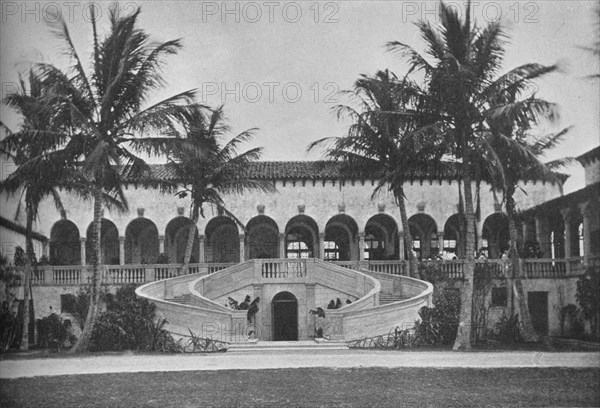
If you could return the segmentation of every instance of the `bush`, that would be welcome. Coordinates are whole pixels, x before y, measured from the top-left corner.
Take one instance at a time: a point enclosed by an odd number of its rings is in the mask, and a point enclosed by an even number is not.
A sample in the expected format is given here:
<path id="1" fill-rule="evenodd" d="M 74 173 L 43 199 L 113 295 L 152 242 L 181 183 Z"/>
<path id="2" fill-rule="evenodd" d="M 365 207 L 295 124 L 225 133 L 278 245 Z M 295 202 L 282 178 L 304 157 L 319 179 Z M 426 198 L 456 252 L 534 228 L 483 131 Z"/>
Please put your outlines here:
<path id="1" fill-rule="evenodd" d="M 519 328 L 519 318 L 517 313 L 509 317 L 506 313 L 503 313 L 499 320 L 496 324 L 496 328 L 495 335 L 496 339 L 503 344 L 511 345 L 522 341 Z"/>
<path id="2" fill-rule="evenodd" d="M 58 351 L 63 347 L 68 339 L 72 344 L 75 339 L 72 333 L 71 321 L 67 319 L 63 320 L 58 314 L 53 313 L 41 319 L 37 320 L 38 334 L 38 345 L 45 348 L 52 347 L 56 347 Z"/>
<path id="3" fill-rule="evenodd" d="M 107 311 L 99 316 L 93 331 L 91 350 L 96 351 L 117 351 L 126 350 L 149 351 L 178 351 L 178 345 L 167 331 L 163 328 L 166 323 L 165 318 L 155 323 L 155 305 L 144 299 L 138 298 L 135 294 L 135 285 L 131 285 L 118 289 L 116 295 L 109 294 L 105 296 Z"/>
<path id="4" fill-rule="evenodd" d="M 448 315 L 446 310 L 439 308 L 430 308 L 425 306 L 420 309 L 419 314 L 422 320 L 415 323 L 415 345 L 444 346 L 450 345 L 454 343 L 456 337 L 458 326 L 458 318 L 454 321 L 452 316 Z"/>
<path id="5" fill-rule="evenodd" d="M 167 254 L 165 253 L 160 253 L 156 261 L 156 264 L 169 264 L 169 258 Z"/>
<path id="6" fill-rule="evenodd" d="M 599 332 L 598 334 L 600 315 L 600 296 L 597 295 L 600 293 L 600 274 L 589 269 L 585 274 L 581 276 L 577 282 L 577 287 L 576 298 L 580 308 L 583 318 L 589 322 L 592 336 L 599 337 Z"/>
<path id="7" fill-rule="evenodd" d="M 8 301 L 4 301 L 2 304 L 2 309 L 0 312 L 0 353 L 7 351 L 10 347 L 17 347 L 20 338 L 22 325 L 19 319 L 12 313 L 11 313 L 8 305 Z"/>
<path id="8" fill-rule="evenodd" d="M 71 294 L 71 293 L 63 295 L 64 296 L 63 305 L 64 309 L 63 312 L 67 311 L 69 313 L 73 315 L 77 322 L 81 330 L 83 330 L 89 307 L 90 299 L 90 288 L 80 288 L 76 294 Z M 101 292 L 101 298 L 103 295 Z"/>

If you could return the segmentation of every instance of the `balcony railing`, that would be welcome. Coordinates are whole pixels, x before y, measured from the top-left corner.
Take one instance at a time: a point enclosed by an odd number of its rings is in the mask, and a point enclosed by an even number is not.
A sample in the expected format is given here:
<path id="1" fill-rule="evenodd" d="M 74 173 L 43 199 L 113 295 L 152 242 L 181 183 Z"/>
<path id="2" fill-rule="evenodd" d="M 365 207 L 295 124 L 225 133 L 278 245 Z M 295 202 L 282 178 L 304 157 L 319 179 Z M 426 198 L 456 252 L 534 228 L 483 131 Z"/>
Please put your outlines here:
<path id="1" fill-rule="evenodd" d="M 106 265 L 101 267 L 103 283 L 112 285 L 131 284 L 140 284 L 180 276 L 182 272 L 182 264 L 156 264 L 152 265 Z M 586 267 L 600 268 L 600 257 L 591 257 L 586 260 L 578 257 L 566 259 L 522 259 L 522 271 L 526 277 L 532 279 L 548 279 L 579 275 L 585 272 Z M 33 269 L 32 284 L 39 286 L 65 286 L 91 284 L 92 266 L 39 266 Z M 280 278 L 301 278 L 306 276 L 307 270 L 305 259 L 273 259 L 263 260 L 261 273 L 263 278 L 275 279 Z M 334 264 L 358 271 L 365 270 L 387 274 L 409 276 L 409 261 L 397 260 L 385 260 L 383 261 L 333 261 Z M 464 275 L 465 260 L 452 260 L 448 261 L 428 260 L 419 262 L 419 269 L 423 272 L 427 270 L 439 272 L 452 279 L 462 279 Z M 510 262 L 497 259 L 476 260 L 475 270 L 491 269 L 493 278 L 502 279 L 509 275 Z M 235 263 L 206 263 L 202 264 L 190 264 L 187 273 L 191 274 L 200 273 L 210 274 L 235 265 Z M 22 276 L 16 276 L 15 286 L 22 284 Z M 23 268 L 17 268 L 22 273 Z"/>
<path id="2" fill-rule="evenodd" d="M 306 276 L 307 267 L 305 259 L 278 259 L 276 260 L 263 260 L 262 265 L 261 276 L 264 278 L 301 278 Z"/>

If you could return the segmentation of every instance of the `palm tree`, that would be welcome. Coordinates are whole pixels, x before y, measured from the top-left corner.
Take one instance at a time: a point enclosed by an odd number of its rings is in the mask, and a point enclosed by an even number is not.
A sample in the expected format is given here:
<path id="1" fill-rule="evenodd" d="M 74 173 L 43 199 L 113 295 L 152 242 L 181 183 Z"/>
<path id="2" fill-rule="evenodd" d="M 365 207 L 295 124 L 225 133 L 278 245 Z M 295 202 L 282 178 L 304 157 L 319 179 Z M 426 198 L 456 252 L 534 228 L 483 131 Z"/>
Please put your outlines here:
<path id="1" fill-rule="evenodd" d="M 71 57 L 72 64 L 66 73 L 49 64 L 40 64 L 36 67 L 42 73 L 44 80 L 62 100 L 67 116 L 66 123 L 69 127 L 68 142 L 57 152 L 57 156 L 68 157 L 74 161 L 93 190 L 94 208 L 94 218 L 92 232 L 92 278 L 91 303 L 83 332 L 74 348 L 74 352 L 85 351 L 88 347 L 98 311 L 100 295 L 100 232 L 103 207 L 108 204 L 104 197 L 109 197 L 123 209 L 128 207 L 122 190 L 123 176 L 141 177 L 149 171 L 148 165 L 136 153 L 141 152 L 152 137 L 146 136 L 171 131 L 185 119 L 185 114 L 193 102 L 194 91 L 189 90 L 147 106 L 151 92 L 163 86 L 164 82 L 161 70 L 166 56 L 176 54 L 181 47 L 180 39 L 159 43 L 150 41 L 150 35 L 136 26 L 140 10 L 128 16 L 120 17 L 114 7 L 109 13 L 110 29 L 104 38 L 99 37 L 93 14 L 95 7 L 90 7 L 93 38 L 90 73 L 85 71 L 83 62 L 74 46 L 67 25 L 61 16 L 55 16 L 50 24 L 57 35 L 64 43 L 66 53 Z"/>
<path id="2" fill-rule="evenodd" d="M 456 9 L 440 3 L 440 23 L 434 26 L 424 20 L 418 23 L 421 34 L 427 45 L 427 53 L 431 62 L 408 45 L 398 42 L 388 42 L 388 49 L 399 53 L 410 61 L 411 69 L 422 72 L 427 82 L 432 109 L 439 109 L 443 116 L 441 120 L 447 124 L 444 134 L 440 134 L 448 143 L 450 153 L 460 162 L 466 221 L 466 249 L 465 278 L 461 292 L 461 305 L 459 329 L 453 350 L 469 350 L 471 345 L 472 287 L 474 271 L 475 235 L 475 217 L 472 182 L 478 174 L 474 165 L 481 153 L 479 141 L 489 133 L 492 123 L 507 123 L 518 127 L 529 126 L 542 118 L 556 120 L 556 105 L 533 97 L 523 98 L 523 92 L 530 81 L 555 70 L 555 66 L 548 67 L 537 64 L 527 64 L 519 67 L 498 78 L 495 77 L 501 68 L 504 51 L 504 30 L 499 22 L 492 22 L 481 28 L 470 21 L 470 0 L 466 8 L 465 19 L 461 20 Z"/>
<path id="3" fill-rule="evenodd" d="M 24 291 L 24 301 L 21 350 L 28 350 L 32 267 L 37 263 L 33 245 L 33 223 L 38 217 L 40 203 L 48 197 L 52 198 L 58 211 L 64 211 L 58 189 L 71 190 L 77 187 L 76 174 L 60 163 L 48 159 L 45 155 L 62 133 L 56 126 L 56 111 L 52 109 L 53 99 L 39 77 L 30 70 L 27 85 L 22 77 L 19 81 L 19 92 L 6 96 L 3 102 L 9 107 L 18 112 L 22 118 L 21 130 L 13 134 L 8 127 L 0 123 L 8 135 L 0 142 L 0 152 L 16 165 L 17 169 L 0 182 L 0 191 L 9 195 L 19 195 L 19 202 L 15 216 L 17 220 L 21 212 L 21 204 L 24 203 L 26 226 L 25 238 L 26 244 Z"/>
<path id="4" fill-rule="evenodd" d="M 263 180 L 255 180 L 248 178 L 248 166 L 260 158 L 263 148 L 259 147 L 238 154 L 239 145 L 251 140 L 256 129 L 250 129 L 240 133 L 224 144 L 220 140 L 230 132 L 230 128 L 226 123 L 223 106 L 213 110 L 195 104 L 187 117 L 183 131 L 174 131 L 175 139 L 155 140 L 156 150 L 165 145 L 168 159 L 167 167 L 175 174 L 178 181 L 175 185 L 178 197 L 183 198 L 189 195 L 191 199 L 191 222 L 181 274 L 186 274 L 188 270 L 196 231 L 196 226 L 200 216 L 204 217 L 204 204 L 212 204 L 244 228 L 234 215 L 228 211 L 222 198 L 223 194 L 240 194 L 249 190 L 272 192 L 276 191 L 272 182 Z"/>
<path id="5" fill-rule="evenodd" d="M 409 257 L 412 277 L 416 275 L 417 264 L 412 250 L 413 241 L 408 222 L 405 202 L 404 185 L 417 171 L 422 170 L 429 160 L 436 160 L 440 147 L 427 131 L 424 120 L 426 116 L 423 110 L 425 97 L 417 85 L 407 78 L 401 80 L 394 74 L 387 70 L 378 72 L 372 77 L 363 75 L 355 82 L 354 89 L 343 93 L 356 102 L 357 108 L 347 105 L 336 106 L 338 119 L 347 114 L 353 121 L 344 137 L 325 138 L 311 143 L 308 148 L 310 150 L 318 146 L 327 145 L 326 157 L 332 160 L 341 160 L 348 168 L 361 167 L 377 172 L 378 183 L 371 198 L 375 197 L 384 187 L 392 193 L 399 208 L 404 236 L 404 241 Z"/>
<path id="6" fill-rule="evenodd" d="M 573 160 L 569 158 L 560 159 L 547 163 L 540 161 L 546 151 L 558 145 L 569 130 L 568 128 L 559 132 L 540 137 L 536 137 L 529 134 L 523 129 L 515 129 L 513 136 L 494 132 L 487 135 L 486 142 L 497 156 L 498 160 L 492 157 L 491 161 L 501 169 L 500 176 L 493 183 L 494 187 L 502 191 L 507 212 L 509 227 L 510 244 L 509 257 L 511 261 L 512 276 L 507 277 L 509 281 L 513 283 L 522 324 L 522 336 L 525 341 L 538 341 L 539 337 L 533 328 L 525 294 L 522 283 L 523 273 L 520 260 L 520 252 L 522 248 L 521 237 L 517 230 L 518 216 L 514 195 L 519 187 L 519 182 L 527 179 L 542 180 L 556 183 L 561 187 L 562 181 L 559 174 L 555 173 L 556 169 L 564 166 Z M 508 290 L 514 290 L 510 286 Z"/>

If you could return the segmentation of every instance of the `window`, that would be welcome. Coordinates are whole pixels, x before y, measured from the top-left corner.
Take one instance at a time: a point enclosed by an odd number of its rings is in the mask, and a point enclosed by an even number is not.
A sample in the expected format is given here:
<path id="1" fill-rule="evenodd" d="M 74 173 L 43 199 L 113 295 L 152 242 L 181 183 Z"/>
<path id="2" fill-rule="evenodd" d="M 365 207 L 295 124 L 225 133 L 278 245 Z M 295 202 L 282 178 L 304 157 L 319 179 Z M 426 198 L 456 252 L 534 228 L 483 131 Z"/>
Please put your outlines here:
<path id="1" fill-rule="evenodd" d="M 380 259 L 384 259 L 385 241 L 379 239 L 371 234 L 365 235 L 364 260 L 374 259 L 372 260 Z"/>
<path id="2" fill-rule="evenodd" d="M 491 306 L 496 307 L 506 307 L 507 303 L 507 288 L 505 287 L 493 287 L 492 289 L 492 293 Z"/>
<path id="3" fill-rule="evenodd" d="M 61 307 L 61 313 L 74 313 L 76 309 L 76 299 L 75 295 L 68 293 L 70 294 L 64 294 L 60 295 Z"/>
<path id="4" fill-rule="evenodd" d="M 339 260 L 340 256 L 339 249 L 337 245 L 334 241 L 325 241 L 324 244 L 325 260 L 327 260 L 334 261 Z"/>
<path id="5" fill-rule="evenodd" d="M 287 249 L 287 258 L 297 259 L 300 258 L 305 259 L 310 257 L 310 251 L 305 243 L 301 241 L 292 241 L 288 242 Z"/>

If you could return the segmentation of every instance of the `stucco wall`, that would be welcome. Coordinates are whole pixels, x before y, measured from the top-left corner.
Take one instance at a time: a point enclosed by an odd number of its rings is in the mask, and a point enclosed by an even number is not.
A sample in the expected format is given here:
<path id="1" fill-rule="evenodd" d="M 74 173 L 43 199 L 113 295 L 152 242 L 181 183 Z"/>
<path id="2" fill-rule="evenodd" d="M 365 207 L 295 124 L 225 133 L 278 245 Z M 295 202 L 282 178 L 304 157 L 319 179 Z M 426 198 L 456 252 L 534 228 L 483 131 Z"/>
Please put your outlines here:
<path id="1" fill-rule="evenodd" d="M 585 185 L 589 185 L 600 182 L 600 160 L 594 160 L 584 166 L 585 176 Z"/>
<path id="2" fill-rule="evenodd" d="M 8 258 L 12 262 L 17 245 L 24 249 L 26 247 L 24 235 L 7 228 L 0 226 L 0 253 Z M 33 240 L 34 249 L 38 258 L 42 255 L 43 251 L 43 246 L 42 242 L 35 239 Z M 4 209 L 2 213 L 4 216 Z"/>
<path id="3" fill-rule="evenodd" d="M 523 281 L 523 287 L 525 292 L 548 292 L 548 335 L 557 336 L 561 335 L 560 330 L 560 309 L 570 303 L 577 305 L 576 296 L 576 284 L 578 277 L 574 276 L 568 278 L 558 279 L 529 279 Z M 488 312 L 488 328 L 495 330 L 496 325 L 503 313 L 506 313 L 506 308 L 490 306 Z M 503 286 L 500 282 L 495 281 L 493 286 Z M 488 304 L 491 304 L 491 293 L 487 298 Z M 515 299 L 515 313 L 518 313 L 518 307 Z"/>
<path id="4" fill-rule="evenodd" d="M 265 205 L 264 214 L 275 221 L 281 234 L 290 219 L 298 213 L 298 205 L 305 205 L 305 214 L 315 220 L 320 233 L 324 231 L 328 220 L 339 213 L 338 204 L 345 204 L 345 213 L 356 221 L 359 231 L 363 231 L 369 218 L 379 213 L 378 204 L 383 205 L 385 214 L 390 214 L 400 229 L 401 225 L 398 210 L 391 195 L 385 191 L 373 200 L 369 199 L 375 187 L 371 180 L 342 183 L 330 181 L 300 182 L 276 182 L 278 193 L 249 192 L 239 196 L 224 196 L 226 206 L 245 224 L 258 213 L 257 205 Z M 124 191 L 130 207 L 129 213 L 122 214 L 106 209 L 103 217 L 115 223 L 120 236 L 124 236 L 127 225 L 136 218 L 138 209 L 144 209 L 144 216 L 155 223 L 160 235 L 164 235 L 168 222 L 178 216 L 178 207 L 184 208 L 184 215 L 189 216 L 190 198 L 180 199 L 173 195 L 162 195 L 156 190 L 128 186 Z M 407 184 L 405 188 L 408 217 L 419 213 L 419 205 L 424 204 L 423 212 L 429 215 L 435 220 L 438 230 L 442 230 L 447 219 L 457 212 L 458 196 L 458 186 L 456 182 L 434 182 L 424 181 Z M 92 203 L 69 194 L 62 194 L 67 218 L 77 225 L 81 237 L 85 237 L 87 229 L 93 219 Z M 527 195 L 518 190 L 516 199 L 520 209 L 526 209 L 559 195 L 558 186 L 546 183 L 527 183 L 523 185 Z M 35 225 L 35 230 L 49 237 L 52 227 L 60 218 L 53 204 L 47 200 L 40 206 L 40 214 L 44 214 Z M 485 184 L 481 186 L 481 206 L 482 220 L 495 212 L 493 195 Z M 198 222 L 199 231 L 204 235 L 206 224 L 217 215 L 216 211 L 208 206 L 205 210 L 205 218 Z M 14 199 L 7 201 L 3 198 L 2 214 L 13 214 L 17 204 Z"/>

